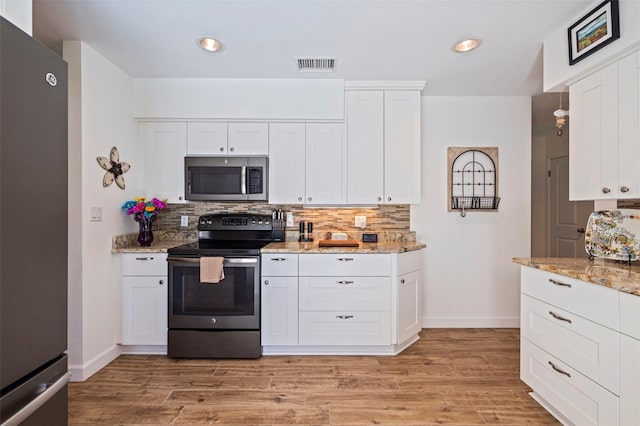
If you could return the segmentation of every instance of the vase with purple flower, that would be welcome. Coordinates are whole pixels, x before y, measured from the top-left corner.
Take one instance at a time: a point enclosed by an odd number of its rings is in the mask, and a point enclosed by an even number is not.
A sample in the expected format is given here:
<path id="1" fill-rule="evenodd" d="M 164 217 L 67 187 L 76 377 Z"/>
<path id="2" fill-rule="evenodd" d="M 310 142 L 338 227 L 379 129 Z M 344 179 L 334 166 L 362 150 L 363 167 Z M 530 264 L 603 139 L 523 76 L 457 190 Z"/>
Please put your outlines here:
<path id="1" fill-rule="evenodd" d="M 133 215 L 134 220 L 139 224 L 138 242 L 143 247 L 147 247 L 151 245 L 153 241 L 153 236 L 152 229 L 153 223 L 160 210 L 167 208 L 166 200 L 161 200 L 157 198 L 153 198 L 149 201 L 144 197 L 136 197 L 135 199 L 125 202 L 122 207 L 128 215 Z"/>

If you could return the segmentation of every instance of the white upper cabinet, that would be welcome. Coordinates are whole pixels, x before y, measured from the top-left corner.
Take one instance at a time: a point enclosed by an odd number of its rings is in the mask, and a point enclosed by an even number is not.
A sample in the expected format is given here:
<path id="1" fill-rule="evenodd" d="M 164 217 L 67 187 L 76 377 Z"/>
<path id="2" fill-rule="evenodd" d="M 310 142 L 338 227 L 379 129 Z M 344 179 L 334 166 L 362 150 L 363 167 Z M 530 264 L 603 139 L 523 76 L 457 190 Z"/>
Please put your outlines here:
<path id="1" fill-rule="evenodd" d="M 640 107 L 640 53 L 637 52 L 577 82 L 570 87 L 570 200 L 637 198 L 640 194 L 640 141 L 639 137 Z"/>
<path id="2" fill-rule="evenodd" d="M 420 202 L 420 92 L 416 90 L 389 91 L 361 91 L 348 91 L 346 95 L 347 174 L 348 178 L 347 204 L 407 204 Z"/>
<path id="3" fill-rule="evenodd" d="M 184 159 L 187 145 L 186 136 L 186 122 L 144 122 L 140 124 L 141 143 L 141 158 L 144 162 L 145 186 L 147 197 L 156 197 L 167 200 L 171 203 L 184 202 Z"/>
<path id="4" fill-rule="evenodd" d="M 385 202 L 396 204 L 415 204 L 420 202 L 420 181 L 421 175 L 420 164 L 421 160 L 420 145 L 420 91 L 385 91 L 385 142 L 384 151 L 385 159 L 384 163 L 385 177 Z"/>
<path id="5" fill-rule="evenodd" d="M 347 91 L 346 96 L 347 173 L 347 202 L 353 204 L 378 204 L 383 202 L 384 190 L 384 108 L 382 91 Z"/>
<path id="6" fill-rule="evenodd" d="M 227 123 L 207 122 L 191 122 L 187 124 L 187 154 L 191 156 L 206 155 L 226 155 L 227 151 Z"/>
<path id="7" fill-rule="evenodd" d="M 187 129 L 187 155 L 232 156 L 268 156 L 268 123 L 236 123 L 214 122 L 189 122 Z"/>
<path id="8" fill-rule="evenodd" d="M 270 123 L 269 128 L 269 202 L 273 204 L 300 204 L 304 202 L 305 192 L 305 172 L 306 168 L 305 159 L 305 123 Z"/>
<path id="9" fill-rule="evenodd" d="M 268 142 L 269 144 L 268 133 L 268 123 L 228 123 L 228 154 L 238 156 L 267 156 L 269 152 Z"/>
<path id="10" fill-rule="evenodd" d="M 308 124 L 306 126 L 306 179 L 305 204 L 345 204 L 343 173 L 344 162 L 343 143 L 343 129 L 342 124 Z"/>

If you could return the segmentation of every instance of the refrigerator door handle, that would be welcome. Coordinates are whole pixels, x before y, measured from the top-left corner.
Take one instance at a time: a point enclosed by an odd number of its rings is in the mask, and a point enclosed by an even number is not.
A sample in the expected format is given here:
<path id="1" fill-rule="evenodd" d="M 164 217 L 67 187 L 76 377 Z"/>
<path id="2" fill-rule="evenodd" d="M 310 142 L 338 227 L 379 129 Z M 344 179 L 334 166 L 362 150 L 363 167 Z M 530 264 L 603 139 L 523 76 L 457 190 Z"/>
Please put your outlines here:
<path id="1" fill-rule="evenodd" d="M 62 377 L 40 394 L 27 405 L 21 409 L 11 417 L 1 424 L 0 426 L 14 426 L 18 425 L 30 416 L 50 399 L 70 381 L 70 373 L 65 373 Z"/>

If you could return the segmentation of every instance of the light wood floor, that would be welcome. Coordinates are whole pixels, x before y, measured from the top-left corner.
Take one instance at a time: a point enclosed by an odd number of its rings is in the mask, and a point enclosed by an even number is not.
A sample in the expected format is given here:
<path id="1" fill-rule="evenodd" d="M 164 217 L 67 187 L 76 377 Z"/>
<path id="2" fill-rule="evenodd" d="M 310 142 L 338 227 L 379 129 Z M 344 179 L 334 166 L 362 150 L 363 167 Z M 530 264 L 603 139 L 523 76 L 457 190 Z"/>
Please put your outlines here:
<path id="1" fill-rule="evenodd" d="M 174 360 L 159 356 L 122 356 L 83 383 L 71 383 L 69 389 L 69 425 L 108 424 L 130 425 L 139 424 L 177 424 L 186 425 L 209 424 L 322 424 L 341 425 L 384 424 L 405 425 L 451 424 L 468 425 L 491 424 L 525 424 L 546 425 L 559 423 L 526 394 L 531 390 L 519 380 L 519 331 L 515 329 L 424 329 L 419 341 L 397 357 L 367 356 L 270 356 L 255 360 Z"/>

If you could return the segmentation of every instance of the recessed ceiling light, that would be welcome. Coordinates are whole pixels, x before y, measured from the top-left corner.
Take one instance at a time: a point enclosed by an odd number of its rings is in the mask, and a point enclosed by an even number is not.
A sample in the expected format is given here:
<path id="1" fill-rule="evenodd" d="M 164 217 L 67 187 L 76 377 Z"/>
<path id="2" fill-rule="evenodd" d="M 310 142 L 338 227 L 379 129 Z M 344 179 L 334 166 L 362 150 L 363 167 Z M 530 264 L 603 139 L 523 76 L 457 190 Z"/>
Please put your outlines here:
<path id="1" fill-rule="evenodd" d="M 203 49 L 207 51 L 213 52 L 217 52 L 223 50 L 223 44 L 219 41 L 211 37 L 205 37 L 200 38 L 196 40 L 197 45 Z"/>
<path id="2" fill-rule="evenodd" d="M 455 52 L 462 53 L 468 52 L 475 49 L 480 45 L 481 41 L 478 39 L 466 39 L 460 41 L 453 46 L 453 49 Z"/>

